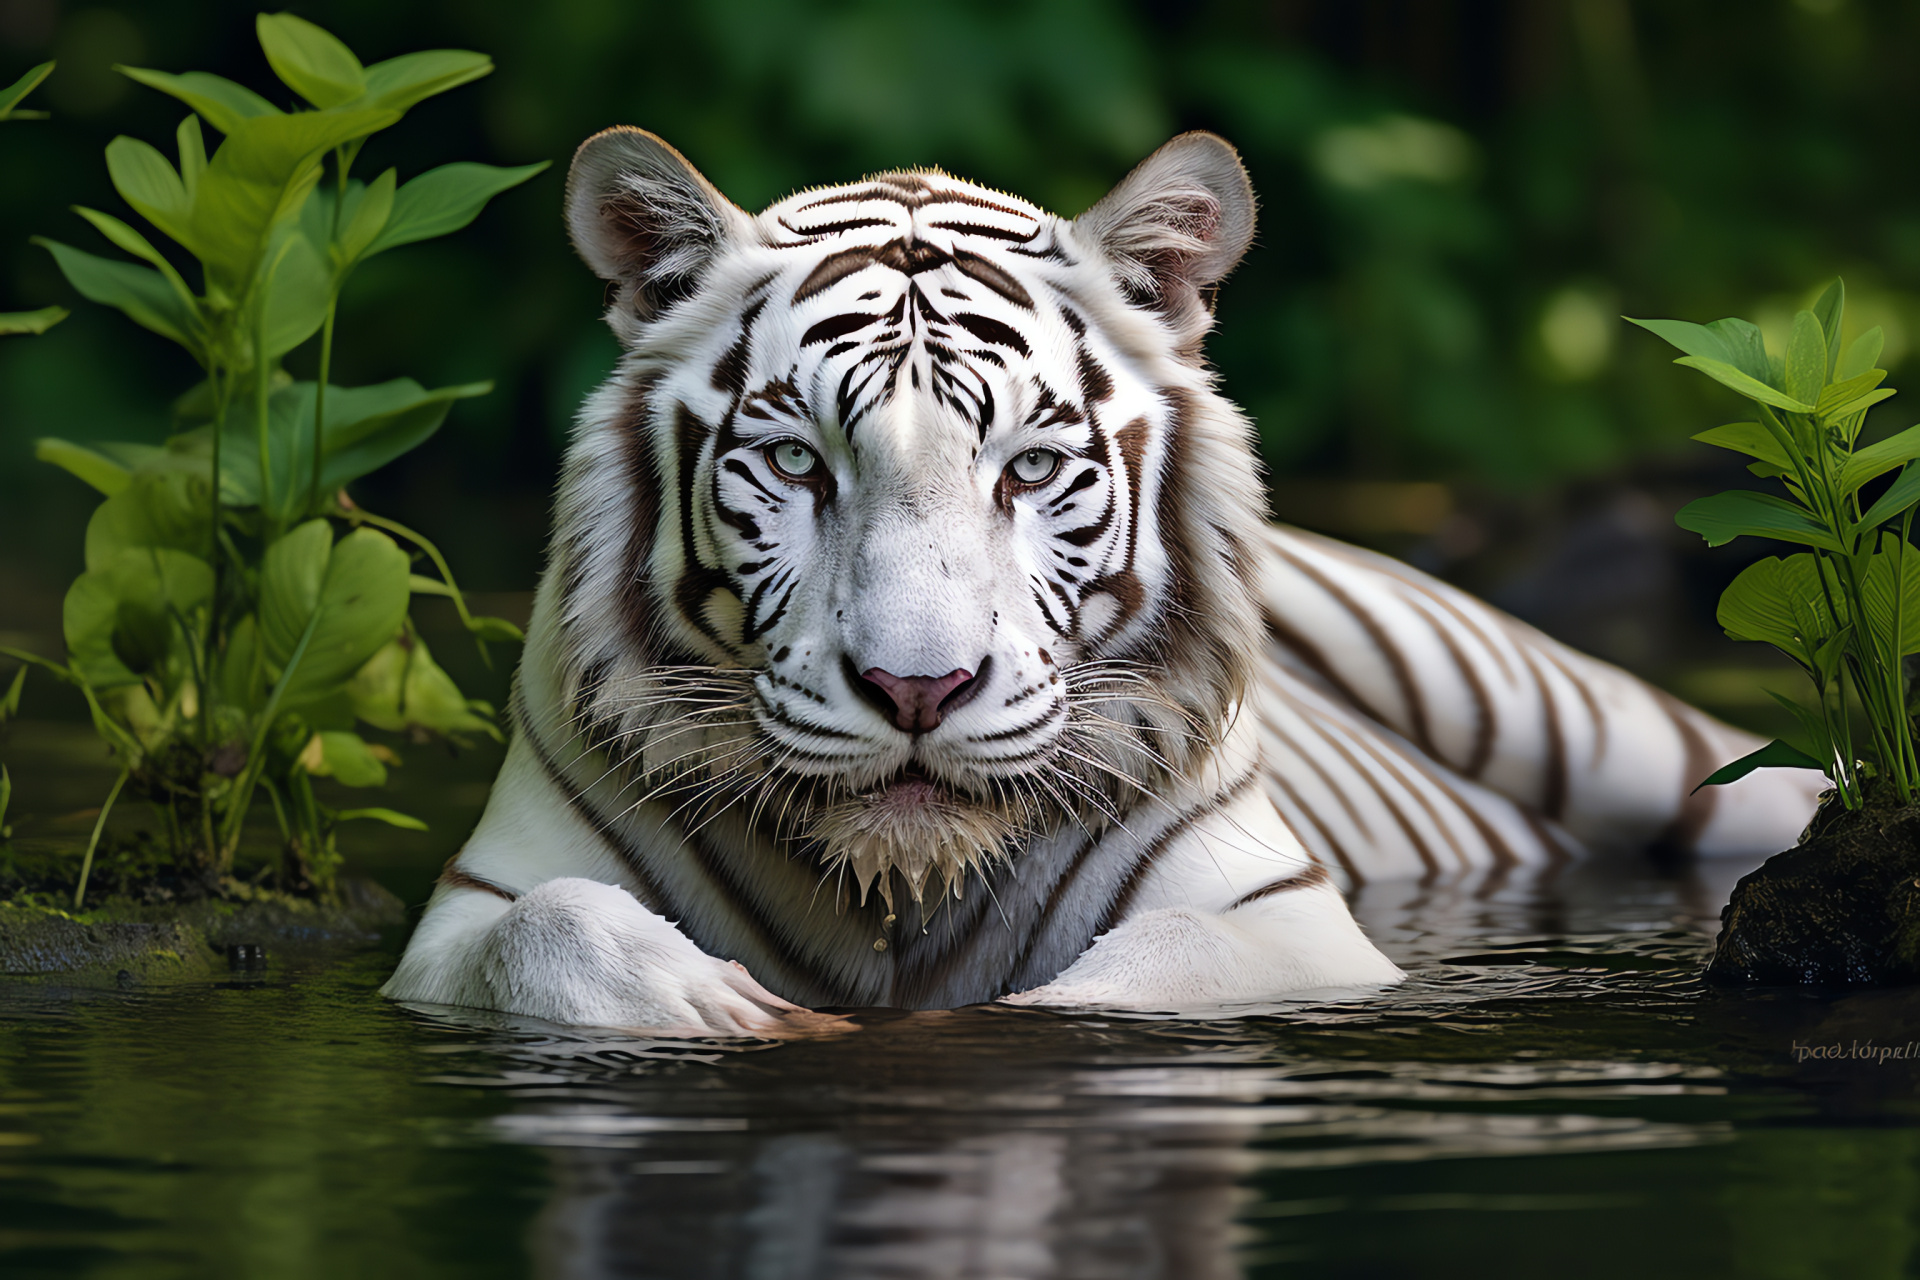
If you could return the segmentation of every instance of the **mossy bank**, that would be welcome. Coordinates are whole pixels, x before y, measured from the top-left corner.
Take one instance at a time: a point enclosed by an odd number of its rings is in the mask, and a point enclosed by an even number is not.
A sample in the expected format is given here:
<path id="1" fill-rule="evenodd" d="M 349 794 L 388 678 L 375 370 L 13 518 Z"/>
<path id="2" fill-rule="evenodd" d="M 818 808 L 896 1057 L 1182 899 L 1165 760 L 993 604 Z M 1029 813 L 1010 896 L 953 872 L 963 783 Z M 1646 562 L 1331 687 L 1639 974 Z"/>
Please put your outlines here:
<path id="1" fill-rule="evenodd" d="M 395 895 L 368 880 L 345 880 L 335 903 L 325 904 L 264 891 L 242 900 L 208 899 L 187 903 L 148 904 L 116 897 L 85 913 L 71 913 L 24 898 L 0 904 L 0 976 L 63 975 L 85 982 L 120 983 L 195 978 L 230 969 L 256 967 L 275 952 L 366 945 L 404 924 L 404 907 Z"/>

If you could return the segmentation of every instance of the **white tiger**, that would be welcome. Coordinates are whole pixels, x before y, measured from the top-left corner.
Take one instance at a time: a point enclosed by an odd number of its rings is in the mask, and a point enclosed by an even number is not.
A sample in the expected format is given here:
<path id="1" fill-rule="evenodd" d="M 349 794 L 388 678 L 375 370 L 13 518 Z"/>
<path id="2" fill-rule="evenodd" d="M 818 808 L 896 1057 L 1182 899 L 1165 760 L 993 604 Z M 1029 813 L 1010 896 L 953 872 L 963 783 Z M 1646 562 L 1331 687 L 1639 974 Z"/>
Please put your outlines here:
<path id="1" fill-rule="evenodd" d="M 582 145 L 568 181 L 573 243 L 613 291 L 607 318 L 626 349 L 617 373 L 585 405 L 560 485 L 557 525 L 512 703 L 514 740 L 480 826 L 447 869 L 386 993 L 396 998 L 696 1034 L 761 1033 L 806 1005 L 944 1007 L 986 1000 L 1155 1010 L 1252 1001 L 1298 990 L 1379 986 L 1402 976 L 1355 926 L 1339 890 L 1364 878 L 1539 865 L 1609 844 L 1757 855 L 1789 845 L 1814 808 L 1816 778 L 1773 770 L 1690 796 L 1695 782 L 1758 742 L 1389 558 L 1267 523 L 1247 420 L 1215 390 L 1201 353 L 1214 289 L 1250 246 L 1255 197 L 1232 148 L 1204 132 L 1174 138 L 1075 221 L 937 171 L 891 172 L 744 213 L 652 134 L 616 128 Z"/>

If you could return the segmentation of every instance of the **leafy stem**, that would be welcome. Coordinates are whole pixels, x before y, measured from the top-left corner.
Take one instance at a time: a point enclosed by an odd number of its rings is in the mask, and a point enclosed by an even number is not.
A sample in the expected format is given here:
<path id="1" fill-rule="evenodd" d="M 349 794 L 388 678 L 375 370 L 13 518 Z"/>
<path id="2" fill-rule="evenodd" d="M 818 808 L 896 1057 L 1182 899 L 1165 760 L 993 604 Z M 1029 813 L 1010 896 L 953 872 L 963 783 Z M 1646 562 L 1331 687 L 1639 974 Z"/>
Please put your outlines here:
<path id="1" fill-rule="evenodd" d="M 1831 777 L 1840 802 L 1852 810 L 1869 802 L 1869 781 L 1878 778 L 1903 805 L 1920 796 L 1920 751 L 1916 751 L 1904 661 L 1920 647 L 1920 593 L 1906 579 L 1913 562 L 1907 548 L 1920 491 L 1920 427 L 1861 448 L 1858 443 L 1867 410 L 1894 393 L 1878 388 L 1886 373 L 1873 367 L 1883 344 L 1878 328 L 1841 350 L 1845 287 L 1837 279 L 1810 309 L 1796 314 L 1785 353 L 1769 356 L 1757 326 L 1734 318 L 1701 325 L 1669 320 L 1634 320 L 1686 353 L 1679 359 L 1754 403 L 1756 421 L 1713 428 L 1695 438 L 1750 455 L 1754 473 L 1781 479 L 1787 497 L 1737 490 L 1699 499 L 1675 518 L 1714 547 L 1744 535 L 1800 544 L 1806 551 L 1752 563 L 1721 597 L 1717 618 L 1731 639 L 1772 643 L 1806 671 L 1814 686 L 1818 713 L 1782 699 L 1814 741 L 1813 755 L 1779 740 L 1713 773 L 1708 783 L 1733 783 L 1754 768 L 1783 765 L 1820 768 Z M 1862 487 L 1899 467 L 1892 484 L 1863 510 Z M 1856 707 L 1871 745 L 1871 760 L 1856 757 L 1854 725 Z"/>

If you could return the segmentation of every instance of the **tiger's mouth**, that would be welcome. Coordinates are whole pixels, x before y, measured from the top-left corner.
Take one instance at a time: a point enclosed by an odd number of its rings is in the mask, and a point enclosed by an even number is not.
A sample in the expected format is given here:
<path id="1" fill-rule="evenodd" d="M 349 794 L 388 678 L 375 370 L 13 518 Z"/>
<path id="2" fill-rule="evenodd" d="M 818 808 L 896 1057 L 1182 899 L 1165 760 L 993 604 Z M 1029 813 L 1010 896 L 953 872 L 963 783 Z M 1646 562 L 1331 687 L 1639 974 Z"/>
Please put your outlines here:
<path id="1" fill-rule="evenodd" d="M 909 809 L 917 806 L 939 803 L 957 798 L 953 789 L 931 775 L 924 767 L 916 763 L 907 765 L 861 794 L 877 807 L 893 809 Z"/>
<path id="2" fill-rule="evenodd" d="M 1009 845 L 1024 827 L 1006 805 L 972 797 L 945 784 L 918 764 L 908 764 L 876 785 L 813 811 L 807 823 L 808 834 L 822 844 L 821 861 L 829 873 L 853 876 L 862 906 L 876 884 L 889 912 L 894 911 L 895 871 L 916 903 L 923 901 L 929 881 L 939 878 L 936 894 L 949 891 L 958 899 L 969 871 L 984 874 L 994 864 L 1010 861 Z"/>

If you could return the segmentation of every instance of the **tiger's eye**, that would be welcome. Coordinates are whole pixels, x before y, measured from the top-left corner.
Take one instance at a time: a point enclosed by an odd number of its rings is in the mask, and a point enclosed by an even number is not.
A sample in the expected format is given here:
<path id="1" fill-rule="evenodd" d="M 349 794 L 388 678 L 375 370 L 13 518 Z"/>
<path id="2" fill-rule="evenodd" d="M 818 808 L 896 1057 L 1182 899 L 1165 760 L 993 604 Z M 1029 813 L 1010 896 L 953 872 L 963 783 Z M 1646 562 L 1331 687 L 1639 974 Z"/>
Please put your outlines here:
<path id="1" fill-rule="evenodd" d="M 780 442 L 770 447 L 766 453 L 774 466 L 781 474 L 793 478 L 803 478 L 815 472 L 821 464 L 818 456 L 811 448 L 799 442 L 790 440 Z"/>
<path id="2" fill-rule="evenodd" d="M 1060 453 L 1044 449 L 1031 449 L 1017 456 L 1008 468 L 1018 482 L 1028 485 L 1038 485 L 1050 480 L 1059 467 L 1062 459 Z"/>

